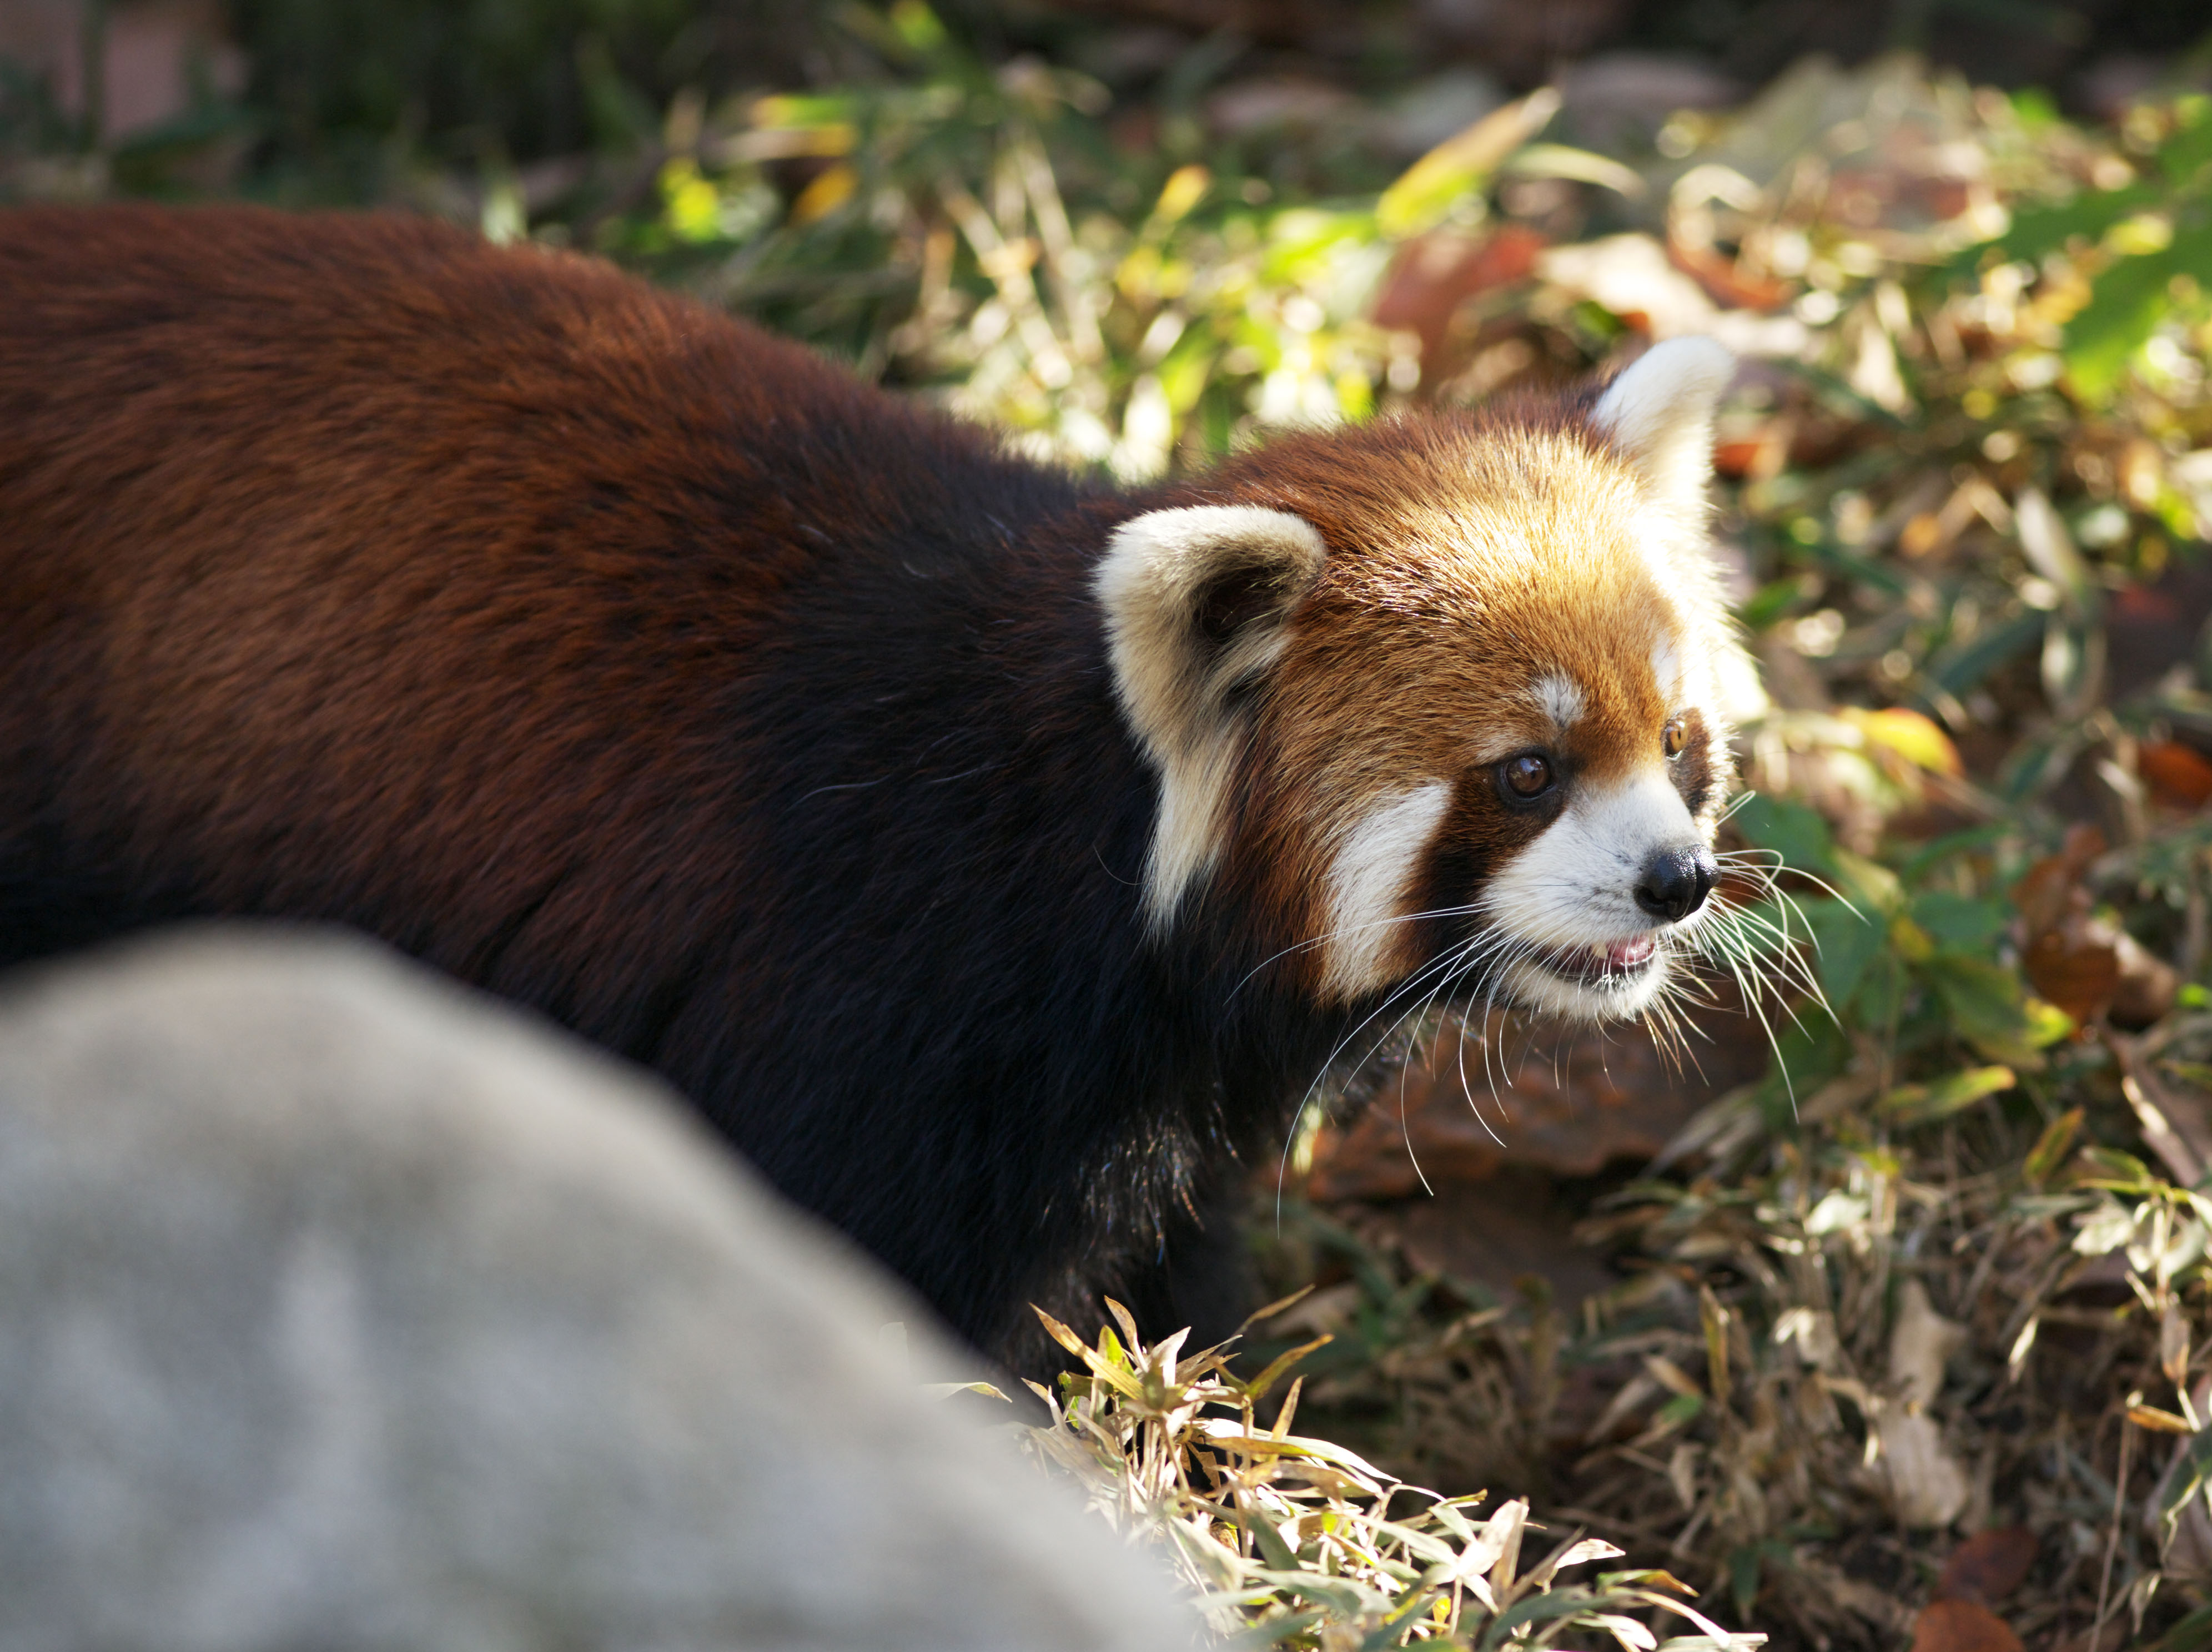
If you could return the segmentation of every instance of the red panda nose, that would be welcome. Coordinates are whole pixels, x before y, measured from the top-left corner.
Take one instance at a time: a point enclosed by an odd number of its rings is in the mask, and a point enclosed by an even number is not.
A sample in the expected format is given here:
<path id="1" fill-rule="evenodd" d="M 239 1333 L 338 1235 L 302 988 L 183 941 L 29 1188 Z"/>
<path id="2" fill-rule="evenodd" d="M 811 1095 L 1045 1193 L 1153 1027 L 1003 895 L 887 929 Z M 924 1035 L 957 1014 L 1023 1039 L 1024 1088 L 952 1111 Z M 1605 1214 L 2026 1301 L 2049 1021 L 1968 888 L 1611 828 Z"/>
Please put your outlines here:
<path id="1" fill-rule="evenodd" d="M 1711 853 L 1701 845 L 1662 851 L 1649 862 L 1633 892 L 1638 904 L 1646 914 L 1678 922 L 1702 907 L 1717 879 L 1717 866 Z"/>

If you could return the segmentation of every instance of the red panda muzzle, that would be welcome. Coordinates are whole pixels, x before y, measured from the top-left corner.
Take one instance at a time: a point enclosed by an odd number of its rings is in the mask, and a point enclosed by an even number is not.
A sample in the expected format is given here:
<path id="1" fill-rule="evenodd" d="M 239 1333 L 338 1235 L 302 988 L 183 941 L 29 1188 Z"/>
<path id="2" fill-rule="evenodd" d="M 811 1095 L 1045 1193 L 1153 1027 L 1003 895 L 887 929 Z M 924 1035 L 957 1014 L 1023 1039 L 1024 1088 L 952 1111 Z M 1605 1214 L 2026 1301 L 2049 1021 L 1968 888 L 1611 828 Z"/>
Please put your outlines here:
<path id="1" fill-rule="evenodd" d="M 1108 1285 L 1167 1315 L 1158 1260 L 1241 1162 L 1273 1162 L 1291 1098 L 1346 1040 L 1437 995 L 1577 1015 L 1638 1014 L 1688 956 L 1703 919 L 1672 884 L 1637 904 L 1652 854 L 1709 846 L 1728 762 L 1723 680 L 1735 654 L 1701 539 L 1711 409 L 1729 369 L 1712 346 L 1663 345 L 1601 394 L 1296 437 L 1188 482 L 1133 495 L 1006 457 L 988 435 L 884 394 L 796 346 L 579 257 L 488 246 L 450 228 L 400 219 L 118 206 L 0 215 L 0 963 L 194 915 L 268 916 L 352 925 L 662 1072 L 781 1187 L 898 1269 L 983 1348 L 1038 1364 L 1028 1302 L 1086 1318 Z M 1547 791 L 1525 807 L 1499 801 L 1491 774 L 1519 752 L 1541 756 Z"/>

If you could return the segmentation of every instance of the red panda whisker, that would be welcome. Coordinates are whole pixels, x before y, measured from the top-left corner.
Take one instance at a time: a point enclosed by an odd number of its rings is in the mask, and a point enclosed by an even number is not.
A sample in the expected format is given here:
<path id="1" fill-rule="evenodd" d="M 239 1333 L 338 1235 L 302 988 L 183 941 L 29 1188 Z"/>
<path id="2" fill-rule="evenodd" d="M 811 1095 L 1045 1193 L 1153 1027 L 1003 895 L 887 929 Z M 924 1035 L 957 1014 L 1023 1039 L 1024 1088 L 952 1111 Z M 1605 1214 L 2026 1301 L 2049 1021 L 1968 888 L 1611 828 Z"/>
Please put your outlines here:
<path id="1" fill-rule="evenodd" d="M 1678 1020 L 1672 1007 L 1663 995 L 1646 1009 L 1643 1021 L 1662 1057 L 1679 1073 L 1678 1053 L 1681 1048 L 1681 1034 Z"/>
<path id="2" fill-rule="evenodd" d="M 1401 996 L 1414 990 L 1433 972 L 1449 972 L 1456 953 L 1474 944 L 1479 936 L 1431 962 L 1402 983 L 1340 1038 L 1322 1062 L 1294 1111 L 1279 1158 L 1275 1218 L 1279 1231 L 1282 1198 L 1291 1153 L 1309 1113 L 1342 1055 Z M 1358 1068 L 1403 1025 L 1410 1010 L 1401 1014 L 1385 1032 L 1378 1036 L 1367 1054 L 1339 1082 L 1346 1085 L 1356 1078 Z"/>
<path id="3" fill-rule="evenodd" d="M 1709 925 L 1715 932 L 1715 944 L 1735 948 L 1761 981 L 1777 980 L 1802 990 L 1833 1018 L 1834 1012 L 1790 928 L 1789 919 L 1793 913 L 1808 940 L 1812 933 L 1795 901 L 1784 894 L 1781 898 L 1783 921 L 1778 924 L 1759 913 L 1746 909 L 1717 908 Z"/>
<path id="4" fill-rule="evenodd" d="M 1387 1029 L 1375 1038 L 1367 1051 L 1350 1072 L 1345 1075 L 1340 1083 L 1347 1086 L 1356 1080 L 1359 1068 L 1392 1044 L 1410 1022 L 1417 1022 L 1432 1009 L 1441 993 L 1449 987 L 1455 976 L 1450 968 L 1455 953 L 1463 952 L 1474 943 L 1470 941 L 1433 961 L 1410 981 L 1391 995 L 1393 999 L 1432 973 L 1437 975 L 1438 983 L 1423 1003 L 1408 1006 L 1399 1014 Z M 1287 1140 L 1279 1168 L 1277 1211 L 1277 1221 L 1279 1227 L 1283 1181 L 1286 1172 L 1290 1147 L 1296 1139 L 1296 1128 Z M 1335 1059 L 1334 1054 L 1309 1090 L 1306 1106 L 1310 1106 Z M 1409 1060 L 1400 1067 L 1401 1128 L 1406 1128 L 1403 1086 L 1410 1067 Z M 1425 1190 L 1428 1185 L 1415 1157 L 1414 1166 Z M 1407 1139 L 1409 1158 L 1413 1157 L 1409 1133 Z M 1350 1043 L 1352 1035 L 1339 1047 L 1338 1054 Z M 1386 999 L 1385 1005 L 1377 1008 L 1374 1015 L 1379 1015 L 1388 1004 Z M 1304 1108 L 1298 1116 L 1303 1120 Z"/>
<path id="5" fill-rule="evenodd" d="M 1355 934 L 1421 921 L 1476 914 L 1480 909 L 1477 904 L 1471 903 L 1402 914 L 1352 926 L 1295 942 L 1263 958 L 1241 978 L 1227 997 L 1231 999 L 1267 968 L 1285 957 L 1327 945 Z"/>
<path id="6" fill-rule="evenodd" d="M 1779 1039 L 1762 1005 L 1760 995 L 1754 992 L 1734 957 L 1726 960 L 1747 1009 L 1758 1022 L 1767 1042 L 1777 1067 L 1782 1074 L 1792 1108 L 1793 1118 L 1796 1116 L 1797 1101 L 1792 1078 L 1783 1054 Z M 1791 1018 L 1795 1023 L 1797 1019 L 1792 1011 Z"/>
<path id="7" fill-rule="evenodd" d="M 1511 1120 L 1498 1090 L 1498 1079 L 1502 1072 L 1502 1059 L 1494 1069 L 1493 1055 L 1503 1055 L 1494 1048 L 1504 1036 L 1504 1028 L 1498 1028 L 1497 1038 L 1492 1036 L 1497 1022 L 1496 993 L 1500 974 L 1493 969 L 1483 1000 L 1481 1048 L 1485 1079 L 1503 1121 L 1510 1127 Z M 1465 1077 L 1463 1042 L 1459 1051 L 1462 1090 L 1475 1116 L 1486 1133 L 1503 1147 L 1506 1144 L 1479 1105 Z M 1462 974 L 1472 975 L 1472 967 Z"/>
<path id="8" fill-rule="evenodd" d="M 1724 823 L 1759 794 L 1752 789 L 1746 788 L 1737 792 L 1729 799 L 1721 811 L 1715 818 L 1716 826 Z"/>
<path id="9" fill-rule="evenodd" d="M 1410 1071 L 1410 1061 L 1400 1072 L 1400 1112 L 1401 1130 L 1408 1156 L 1425 1191 L 1435 1196 L 1419 1164 L 1410 1133 L 1409 1122 L 1407 1116 L 1406 1085 Z M 1428 1003 L 1431 1008 L 1441 995 L 1450 991 L 1458 981 L 1464 978 L 1468 969 L 1464 967 L 1442 975 Z M 1457 1046 L 1456 1058 L 1460 1064 L 1463 1092 L 1466 1088 L 1463 1061 L 1464 1042 L 1463 1038 Z M 1477 1109 L 1475 1116 L 1502 1148 L 1505 1145 Z"/>
<path id="10" fill-rule="evenodd" d="M 1465 1064 L 1466 1041 L 1463 1036 L 1457 1042 L 1455 1048 L 1455 1062 L 1463 1096 L 1472 1114 L 1485 1131 L 1501 1149 L 1506 1148 L 1507 1145 L 1484 1114 L 1472 1090 Z M 1488 1033 L 1486 1017 L 1482 1042 L 1486 1055 L 1488 1046 Z"/>

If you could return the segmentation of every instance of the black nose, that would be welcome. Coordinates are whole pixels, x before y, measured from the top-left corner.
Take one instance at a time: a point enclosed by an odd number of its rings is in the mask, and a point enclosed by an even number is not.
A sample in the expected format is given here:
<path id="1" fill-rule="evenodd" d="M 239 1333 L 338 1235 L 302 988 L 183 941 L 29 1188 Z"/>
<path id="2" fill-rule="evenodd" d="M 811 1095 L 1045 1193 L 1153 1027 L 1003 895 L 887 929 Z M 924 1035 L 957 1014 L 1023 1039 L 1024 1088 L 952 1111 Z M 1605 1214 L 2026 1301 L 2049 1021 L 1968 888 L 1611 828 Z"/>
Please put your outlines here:
<path id="1" fill-rule="evenodd" d="M 1654 916 L 1677 922 L 1697 910 L 1706 901 L 1717 875 L 1717 865 L 1710 852 L 1701 845 L 1661 851 L 1648 864 L 1633 892 L 1639 908 Z"/>

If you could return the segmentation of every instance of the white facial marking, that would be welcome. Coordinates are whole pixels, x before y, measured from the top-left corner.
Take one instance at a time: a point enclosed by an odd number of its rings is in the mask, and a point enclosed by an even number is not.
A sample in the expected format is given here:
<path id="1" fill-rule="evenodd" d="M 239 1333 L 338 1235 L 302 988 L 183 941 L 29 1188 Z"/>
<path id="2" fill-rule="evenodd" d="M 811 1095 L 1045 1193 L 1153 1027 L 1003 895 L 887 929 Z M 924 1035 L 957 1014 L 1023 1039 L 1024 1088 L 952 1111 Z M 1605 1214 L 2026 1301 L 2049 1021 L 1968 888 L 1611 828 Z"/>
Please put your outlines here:
<path id="1" fill-rule="evenodd" d="M 1389 985 L 1392 976 L 1384 963 L 1401 935 L 1408 883 L 1433 838 L 1453 795 L 1451 783 L 1439 780 L 1419 786 L 1371 809 L 1345 835 L 1336 852 L 1330 874 L 1329 938 L 1325 947 L 1325 979 L 1331 988 L 1346 998 Z"/>
<path id="2" fill-rule="evenodd" d="M 1539 707 L 1560 731 L 1567 730 L 1584 714 L 1587 702 L 1578 684 L 1563 673 L 1553 671 L 1537 680 L 1531 691 Z"/>
<path id="3" fill-rule="evenodd" d="M 1623 782 L 1577 799 L 1535 840 L 1493 875 L 1485 890 L 1485 908 L 1501 933 L 1542 951 L 1560 952 L 1616 946 L 1663 928 L 1639 908 L 1634 888 L 1654 854 L 1704 841 L 1689 810 L 1662 770 L 1653 765 Z M 1601 990 L 1568 979 L 1530 958 L 1510 963 L 1502 975 L 1508 990 L 1517 1001 L 1540 1011 L 1584 1017 L 1635 1015 L 1650 1002 L 1667 979 L 1663 949 L 1640 977 L 1621 988 Z"/>

